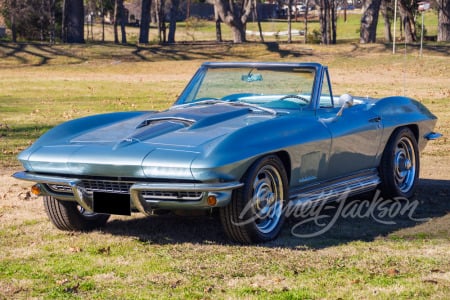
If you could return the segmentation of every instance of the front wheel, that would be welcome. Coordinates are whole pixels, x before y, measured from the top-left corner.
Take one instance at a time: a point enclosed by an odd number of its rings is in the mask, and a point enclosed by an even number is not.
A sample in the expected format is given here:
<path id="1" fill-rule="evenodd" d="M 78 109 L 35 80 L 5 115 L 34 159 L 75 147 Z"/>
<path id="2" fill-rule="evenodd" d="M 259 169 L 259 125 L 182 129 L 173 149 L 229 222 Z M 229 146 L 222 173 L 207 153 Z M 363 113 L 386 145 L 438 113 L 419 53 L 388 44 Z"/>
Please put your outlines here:
<path id="1" fill-rule="evenodd" d="M 419 176 L 420 162 L 417 141 L 412 131 L 408 128 L 405 127 L 395 130 L 387 144 L 383 154 L 380 166 L 381 183 L 380 187 L 385 197 L 390 197 L 392 200 L 398 197 L 407 198 L 411 198 L 414 194 Z"/>
<path id="2" fill-rule="evenodd" d="M 44 196 L 44 208 L 50 220 L 58 229 L 68 231 L 87 231 L 104 226 L 111 215 L 106 214 L 90 213 L 80 206 L 76 202 L 66 201 L 62 201 L 50 196 Z"/>
<path id="3" fill-rule="evenodd" d="M 284 209 L 287 202 L 288 193 L 286 172 L 283 164 L 277 156 L 273 155 L 269 155 L 258 160 L 251 166 L 242 179 L 244 186 L 233 192 L 231 203 L 220 210 L 220 216 L 223 227 L 230 239 L 240 243 L 256 243 L 269 241 L 277 237 L 282 227 L 285 218 Z"/>

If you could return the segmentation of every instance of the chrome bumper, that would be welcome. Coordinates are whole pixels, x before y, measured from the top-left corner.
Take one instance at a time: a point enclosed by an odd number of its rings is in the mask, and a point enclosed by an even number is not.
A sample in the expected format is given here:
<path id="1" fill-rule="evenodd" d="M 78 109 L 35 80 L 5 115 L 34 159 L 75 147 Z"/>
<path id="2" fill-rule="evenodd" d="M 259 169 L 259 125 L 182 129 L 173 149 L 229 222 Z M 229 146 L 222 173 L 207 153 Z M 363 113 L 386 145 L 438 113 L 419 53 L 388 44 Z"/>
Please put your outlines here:
<path id="1" fill-rule="evenodd" d="M 24 171 L 13 174 L 14 178 L 38 183 L 43 195 L 52 196 L 60 200 L 71 201 L 75 201 L 86 210 L 90 212 L 94 212 L 94 192 L 129 195 L 130 197 L 130 209 L 139 211 L 145 214 L 151 214 L 154 209 L 205 209 L 225 206 L 231 201 L 231 192 L 244 184 L 235 181 L 231 182 L 217 183 L 154 183 L 123 181 L 93 180 L 86 180 L 61 176 L 38 174 Z M 215 196 L 217 201 L 213 207 L 207 203 L 208 196 Z M 97 184 L 85 184 L 90 181 Z M 180 196 L 182 194 L 187 196 Z"/>

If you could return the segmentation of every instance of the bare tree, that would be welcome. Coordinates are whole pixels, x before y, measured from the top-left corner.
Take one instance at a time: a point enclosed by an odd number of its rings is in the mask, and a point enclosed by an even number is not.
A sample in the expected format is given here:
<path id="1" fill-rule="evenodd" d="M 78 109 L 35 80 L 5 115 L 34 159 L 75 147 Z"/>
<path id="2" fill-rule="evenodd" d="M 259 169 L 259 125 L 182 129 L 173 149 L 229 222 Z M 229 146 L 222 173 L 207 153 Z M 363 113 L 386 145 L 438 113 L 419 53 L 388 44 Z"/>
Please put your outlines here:
<path id="1" fill-rule="evenodd" d="M 233 35 L 233 39 L 234 43 L 241 43 L 246 41 L 245 29 L 248 18 L 252 11 L 252 0 L 214 0 L 214 5 L 218 15 L 220 19 L 231 28 Z"/>
<path id="2" fill-rule="evenodd" d="M 379 12 L 382 0 L 365 0 L 363 3 L 363 14 L 361 19 L 360 34 L 360 43 L 376 43 L 376 28 L 377 28 Z"/>
<path id="3" fill-rule="evenodd" d="M 141 7 L 141 19 L 140 28 L 139 39 L 139 43 L 144 44 L 148 44 L 149 42 L 149 32 L 150 18 L 151 4 L 151 0 L 142 0 Z"/>
<path id="4" fill-rule="evenodd" d="M 439 12 L 438 19 L 438 33 L 437 40 L 440 41 L 445 41 L 449 42 L 450 40 L 450 0 L 437 0 L 438 8 Z"/>

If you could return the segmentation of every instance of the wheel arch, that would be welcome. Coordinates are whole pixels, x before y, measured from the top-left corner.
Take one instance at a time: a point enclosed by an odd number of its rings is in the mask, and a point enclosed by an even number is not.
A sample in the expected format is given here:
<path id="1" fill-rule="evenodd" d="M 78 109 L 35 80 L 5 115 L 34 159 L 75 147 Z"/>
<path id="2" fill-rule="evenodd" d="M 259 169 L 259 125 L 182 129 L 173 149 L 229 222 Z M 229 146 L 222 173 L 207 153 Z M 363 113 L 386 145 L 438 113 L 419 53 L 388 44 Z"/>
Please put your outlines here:
<path id="1" fill-rule="evenodd" d="M 402 126 L 398 128 L 406 127 L 408 128 L 413 132 L 414 136 L 415 137 L 417 142 L 419 142 L 419 128 L 417 124 L 407 124 L 409 125 Z"/>
<path id="2" fill-rule="evenodd" d="M 286 174 L 288 178 L 288 182 L 290 182 L 291 176 L 291 159 L 287 151 L 282 150 L 275 153 L 274 153 L 281 161 L 282 162 L 286 172 Z"/>
<path id="3" fill-rule="evenodd" d="M 380 163 L 378 168 L 381 180 L 380 187 L 383 194 L 386 199 L 396 199 L 397 197 L 410 198 L 414 195 L 416 188 L 416 183 L 419 177 L 420 167 L 420 153 L 418 147 L 419 130 L 416 124 L 408 124 L 394 128 L 384 149 Z M 407 129 L 409 133 L 409 137 L 407 137 L 410 141 L 407 146 L 403 141 L 404 135 L 399 135 Z M 397 149 L 397 143 L 402 143 L 401 147 Z M 403 162 L 408 161 L 410 162 L 407 164 Z M 409 160 L 411 156 L 414 160 Z M 400 160 L 396 158 L 401 157 Z"/>

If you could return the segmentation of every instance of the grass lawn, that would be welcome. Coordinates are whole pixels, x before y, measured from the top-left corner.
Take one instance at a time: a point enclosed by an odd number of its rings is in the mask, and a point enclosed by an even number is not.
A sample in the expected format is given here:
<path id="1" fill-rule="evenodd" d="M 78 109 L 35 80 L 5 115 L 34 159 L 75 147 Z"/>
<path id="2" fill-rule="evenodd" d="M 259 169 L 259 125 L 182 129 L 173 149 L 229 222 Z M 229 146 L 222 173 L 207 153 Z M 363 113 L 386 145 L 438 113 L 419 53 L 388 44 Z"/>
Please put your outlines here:
<path id="1" fill-rule="evenodd" d="M 450 293 L 450 176 L 448 172 L 450 157 L 450 108 L 449 45 L 435 44 L 425 46 L 423 58 L 418 56 L 418 45 L 399 45 L 399 52 L 393 56 L 389 44 L 363 45 L 348 43 L 331 46 L 267 43 L 204 45 L 199 44 L 143 47 L 93 44 L 55 45 L 0 44 L 0 299 L 225 299 L 394 299 L 446 299 Z M 216 216 L 151 216 L 113 217 L 104 229 L 88 233 L 69 233 L 56 230 L 46 218 L 41 200 L 29 194 L 29 184 L 13 180 L 9 175 L 21 169 L 14 156 L 48 129 L 66 120 L 91 114 L 122 110 L 161 110 L 170 106 L 200 64 L 206 60 L 318 61 L 329 66 L 333 85 L 337 94 L 348 92 L 355 95 L 380 97 L 396 94 L 404 94 L 422 101 L 439 119 L 436 130 L 444 134 L 444 138 L 428 145 L 422 156 L 422 178 L 416 198 L 419 204 L 414 213 L 414 221 L 406 215 L 394 217 L 392 225 L 383 225 L 371 218 L 339 218 L 330 230 L 316 238 L 297 238 L 291 231 L 300 220 L 293 219 L 288 221 L 279 239 L 263 245 L 241 246 L 227 242 Z M 309 223 L 308 230 L 315 230 L 317 226 Z"/>

